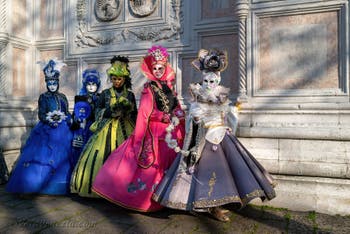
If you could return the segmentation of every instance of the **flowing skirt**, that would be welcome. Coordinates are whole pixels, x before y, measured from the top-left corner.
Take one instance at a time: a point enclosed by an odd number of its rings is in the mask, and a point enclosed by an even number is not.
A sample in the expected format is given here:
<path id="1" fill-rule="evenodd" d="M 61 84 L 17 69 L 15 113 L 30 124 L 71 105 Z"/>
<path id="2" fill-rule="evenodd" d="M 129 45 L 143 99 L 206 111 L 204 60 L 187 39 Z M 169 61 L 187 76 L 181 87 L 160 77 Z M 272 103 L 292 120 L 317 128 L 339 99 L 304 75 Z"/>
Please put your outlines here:
<path id="1" fill-rule="evenodd" d="M 239 141 L 236 137 L 228 133 L 220 144 L 216 145 L 206 141 L 200 160 L 196 165 L 194 171 L 189 172 L 186 165 L 184 156 L 179 155 L 165 176 L 155 192 L 153 196 L 154 200 L 167 207 L 184 210 L 206 211 L 210 208 L 232 203 L 236 203 L 243 207 L 251 200 L 258 197 L 263 200 L 267 199 L 269 200 L 275 198 L 275 193 L 274 188 L 275 182 L 271 176 L 262 166 Z"/>
<path id="2" fill-rule="evenodd" d="M 146 133 L 141 154 L 148 158 L 154 158 L 153 164 L 147 168 L 140 167 L 137 159 L 139 149 L 134 149 L 134 134 L 120 146 L 111 154 L 99 172 L 93 184 L 93 190 L 101 196 L 114 203 L 129 209 L 145 212 L 160 210 L 162 206 L 151 199 L 155 190 L 162 178 L 165 171 L 169 168 L 176 156 L 176 153 L 168 147 L 164 139 L 165 135 L 165 128 L 169 125 L 162 123 L 150 123 L 150 128 L 152 133 Z M 181 147 L 182 145 L 184 128 L 182 126 L 174 131 L 175 140 L 177 138 Z"/>
<path id="3" fill-rule="evenodd" d="M 99 197 L 93 193 L 91 189 L 92 183 L 95 178 L 96 174 L 112 151 L 126 139 L 132 132 L 134 128 L 134 124 L 128 120 L 123 120 L 123 124 L 119 119 L 110 119 L 105 122 L 103 126 L 96 131 L 90 138 L 84 148 L 76 165 L 72 174 L 71 183 L 71 193 L 77 193 L 81 196 L 86 197 Z"/>
<path id="4" fill-rule="evenodd" d="M 70 161 L 72 134 L 66 122 L 62 122 L 57 128 L 53 128 L 41 122 L 39 122 L 33 129 L 21 153 L 14 169 L 7 184 L 6 189 L 8 192 L 17 193 L 34 193 L 56 195 L 60 195 L 69 194 L 69 185 L 72 168 Z"/>

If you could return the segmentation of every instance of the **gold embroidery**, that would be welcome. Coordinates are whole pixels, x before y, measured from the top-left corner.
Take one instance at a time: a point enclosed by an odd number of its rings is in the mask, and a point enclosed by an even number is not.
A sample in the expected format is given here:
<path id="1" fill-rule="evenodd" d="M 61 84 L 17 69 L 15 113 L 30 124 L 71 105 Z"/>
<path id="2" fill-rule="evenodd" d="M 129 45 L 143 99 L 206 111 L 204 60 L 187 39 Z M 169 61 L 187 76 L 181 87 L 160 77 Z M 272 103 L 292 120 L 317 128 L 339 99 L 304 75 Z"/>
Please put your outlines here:
<path id="1" fill-rule="evenodd" d="M 164 109 L 162 110 L 166 113 L 169 113 L 170 109 L 169 105 L 169 101 L 167 97 L 164 93 L 162 89 L 160 89 L 157 85 L 151 84 L 152 87 L 154 91 L 158 93 L 160 97 Z"/>
<path id="2" fill-rule="evenodd" d="M 242 204 L 242 202 L 239 196 L 235 195 L 233 196 L 227 196 L 219 199 L 207 200 L 200 200 L 193 202 L 194 208 L 198 209 L 199 208 L 215 207 L 218 206 L 231 203 L 237 203 Z"/>
<path id="3" fill-rule="evenodd" d="M 170 208 L 178 209 L 183 210 L 188 210 L 189 208 L 189 204 L 185 203 L 177 202 L 173 202 L 168 200 L 164 200 L 160 201 L 160 197 L 156 194 L 155 193 L 152 195 L 152 199 L 156 201 L 161 203 L 162 205 L 167 207 Z"/>
<path id="4" fill-rule="evenodd" d="M 226 126 L 223 124 L 213 124 L 211 125 L 204 125 L 203 127 L 208 129 L 213 128 L 219 127 L 222 126 Z"/>
<path id="5" fill-rule="evenodd" d="M 244 195 L 242 199 L 242 201 L 244 205 L 244 206 L 250 201 L 255 198 L 259 198 L 257 197 L 263 198 L 270 197 L 270 196 L 274 197 L 274 195 L 270 194 L 269 193 L 267 197 L 266 193 L 263 190 L 259 189 L 257 189 L 250 193 Z"/>
<path id="6" fill-rule="evenodd" d="M 162 202 L 162 205 L 165 205 L 167 207 L 177 209 L 183 210 L 187 210 L 188 204 L 184 203 L 177 202 L 165 201 L 167 202 Z"/>
<path id="7" fill-rule="evenodd" d="M 208 197 L 210 197 L 213 191 L 213 188 L 216 182 L 216 173 L 214 172 L 213 171 L 212 176 L 209 181 L 209 186 L 210 188 L 208 193 Z"/>

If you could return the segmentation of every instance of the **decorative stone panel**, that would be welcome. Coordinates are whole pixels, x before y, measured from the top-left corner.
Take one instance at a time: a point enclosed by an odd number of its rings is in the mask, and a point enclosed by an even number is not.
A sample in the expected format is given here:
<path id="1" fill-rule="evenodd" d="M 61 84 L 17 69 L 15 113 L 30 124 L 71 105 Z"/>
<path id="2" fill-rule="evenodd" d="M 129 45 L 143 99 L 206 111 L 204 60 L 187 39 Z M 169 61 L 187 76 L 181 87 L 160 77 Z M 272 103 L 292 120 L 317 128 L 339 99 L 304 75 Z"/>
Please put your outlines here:
<path id="1" fill-rule="evenodd" d="M 64 29 L 63 27 L 64 23 L 63 0 L 41 0 L 40 3 L 41 3 L 40 8 L 40 23 L 39 21 L 40 29 L 40 39 L 61 38 L 65 37 L 64 36 Z M 67 20 L 69 24 L 69 19 L 67 19 Z"/>
<path id="2" fill-rule="evenodd" d="M 217 18 L 229 17 L 233 17 L 235 16 L 234 11 L 233 1 L 229 0 L 204 0 L 206 1 L 201 1 L 201 19 L 203 20 Z"/>
<path id="3" fill-rule="evenodd" d="M 26 36 L 28 35 L 27 30 L 29 30 L 28 25 L 29 20 L 30 16 L 30 11 L 28 11 L 29 6 L 27 0 L 11 0 L 11 13 L 12 29 L 12 33 L 17 36 Z"/>
<path id="4" fill-rule="evenodd" d="M 182 99 L 183 98 L 185 103 L 187 104 L 191 100 L 191 96 L 189 92 L 189 87 L 190 83 L 202 82 L 201 73 L 195 69 L 194 68 L 191 64 L 192 61 L 197 58 L 197 54 L 195 55 L 183 55 L 179 58 L 181 58 L 180 63 L 181 70 L 178 74 L 176 74 L 183 78 L 181 80 Z"/>
<path id="5" fill-rule="evenodd" d="M 349 69 L 348 61 L 344 55 L 349 53 L 347 18 L 348 8 L 347 1 L 336 1 L 322 4 L 314 3 L 293 4 L 293 1 L 284 1 L 277 4 L 265 3 L 256 6 L 252 5 L 251 26 L 252 39 L 250 48 L 252 52 L 252 63 L 248 71 L 252 76 L 251 86 L 253 97 L 303 97 L 307 96 L 318 97 L 321 102 L 325 101 L 327 96 L 329 101 L 348 101 Z M 290 102 L 294 99 L 285 99 Z M 299 100 L 309 101 L 304 98 Z"/>
<path id="6" fill-rule="evenodd" d="M 330 11 L 332 12 L 313 13 L 302 15 L 295 15 L 260 18 L 259 23 L 259 36 L 260 46 L 259 50 L 260 58 L 260 80 L 258 89 L 267 90 L 300 89 L 337 89 L 339 85 L 338 81 L 339 77 L 338 62 L 339 53 L 338 48 L 338 23 L 337 19 L 338 15 L 338 11 Z"/>
<path id="7" fill-rule="evenodd" d="M 27 64 L 26 57 L 26 50 L 21 48 L 13 48 L 12 53 L 12 96 L 17 97 L 23 97 L 27 95 L 27 84 L 28 72 L 26 64 Z"/>
<path id="8" fill-rule="evenodd" d="M 136 0 L 130 1 L 124 0 L 114 1 L 96 0 L 98 1 L 86 0 L 68 0 L 67 9 L 69 13 L 70 24 L 68 26 L 68 44 L 65 58 L 72 58 L 78 56 L 86 56 L 90 53 L 97 55 L 110 51 L 127 51 L 132 49 L 134 53 L 137 49 L 146 49 L 153 43 L 160 43 L 172 47 L 181 45 L 180 37 L 182 33 L 181 24 L 182 17 L 181 12 L 182 1 L 178 0 L 167 1 L 163 0 Z"/>

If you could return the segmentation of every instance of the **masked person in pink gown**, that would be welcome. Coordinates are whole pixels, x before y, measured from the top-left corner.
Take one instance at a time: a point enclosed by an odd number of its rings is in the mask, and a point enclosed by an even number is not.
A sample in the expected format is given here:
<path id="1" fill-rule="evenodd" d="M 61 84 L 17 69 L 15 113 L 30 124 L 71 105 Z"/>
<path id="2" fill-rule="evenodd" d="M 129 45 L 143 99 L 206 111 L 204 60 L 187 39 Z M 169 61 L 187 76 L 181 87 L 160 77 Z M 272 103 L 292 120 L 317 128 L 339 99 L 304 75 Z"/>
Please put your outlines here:
<path id="1" fill-rule="evenodd" d="M 167 132 L 166 128 L 170 126 L 172 120 L 177 119 L 176 127 L 172 132 L 172 138 L 176 140 L 178 145 L 182 147 L 185 129 L 184 114 L 173 88 L 173 82 L 175 78 L 175 74 L 168 61 L 169 55 L 164 47 L 158 46 L 153 46 L 148 52 L 141 62 L 141 70 L 148 80 L 142 92 L 135 129 L 132 135 L 110 155 L 96 176 L 92 189 L 99 195 L 112 202 L 129 209 L 145 212 L 160 210 L 163 207 L 151 199 L 152 195 L 167 169 L 169 168 L 176 156 L 175 151 L 168 147 L 165 137 Z"/>

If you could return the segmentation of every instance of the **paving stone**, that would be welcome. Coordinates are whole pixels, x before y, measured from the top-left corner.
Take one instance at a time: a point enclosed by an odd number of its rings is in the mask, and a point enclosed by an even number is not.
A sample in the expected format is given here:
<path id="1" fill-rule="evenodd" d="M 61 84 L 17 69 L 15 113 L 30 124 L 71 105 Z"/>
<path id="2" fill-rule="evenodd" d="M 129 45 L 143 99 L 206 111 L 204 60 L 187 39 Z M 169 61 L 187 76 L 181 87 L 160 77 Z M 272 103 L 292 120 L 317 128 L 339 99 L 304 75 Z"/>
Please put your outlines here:
<path id="1" fill-rule="evenodd" d="M 338 216 L 340 215 L 330 216 L 325 214 L 317 213 L 316 216 L 316 224 L 319 232 L 326 233 L 350 233 L 350 216 Z"/>
<path id="2" fill-rule="evenodd" d="M 110 221 L 106 219 L 101 222 L 97 223 L 97 225 L 86 229 L 85 231 L 84 229 L 84 233 L 94 234 L 99 233 L 107 234 L 112 233 L 110 234 L 121 233 L 125 233 L 133 227 L 132 225 L 120 223 L 110 222 Z M 147 233 L 143 231 L 145 230 L 139 230 L 141 231 L 137 233 Z"/>
<path id="3" fill-rule="evenodd" d="M 304 233 L 331 234 L 350 233 L 350 216 L 335 216 L 311 212 L 300 212 L 263 206 L 250 205 L 239 211 L 234 207 L 229 207 L 231 211 L 231 222 L 224 223 L 216 220 L 206 213 L 193 213 L 165 208 L 161 211 L 150 213 L 142 213 L 125 209 L 102 199 L 83 198 L 76 195 L 66 196 L 48 196 L 20 197 L 5 193 L 4 186 L 0 184 L 0 233 L 46 233 L 50 234 L 61 233 L 108 233 L 124 233 L 128 234 L 151 233 L 167 234 L 178 233 L 235 233 Z"/>
<path id="4" fill-rule="evenodd" d="M 11 226 L 16 225 L 17 221 L 16 223 L 16 219 L 9 218 L 5 217 L 1 217 L 0 220 L 0 232 L 1 234 L 1 230 L 5 230 L 7 228 Z"/>

